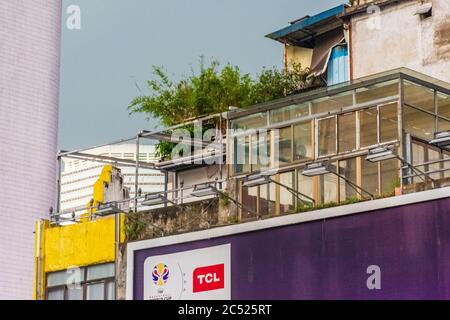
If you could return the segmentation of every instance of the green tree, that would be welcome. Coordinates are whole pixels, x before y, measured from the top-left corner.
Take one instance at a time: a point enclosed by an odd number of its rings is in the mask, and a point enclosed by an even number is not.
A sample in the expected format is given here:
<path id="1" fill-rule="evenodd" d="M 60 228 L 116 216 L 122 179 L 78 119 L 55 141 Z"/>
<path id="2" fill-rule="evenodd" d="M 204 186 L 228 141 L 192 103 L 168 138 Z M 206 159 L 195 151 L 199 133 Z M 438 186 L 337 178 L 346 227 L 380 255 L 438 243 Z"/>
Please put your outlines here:
<path id="1" fill-rule="evenodd" d="M 205 115 L 226 111 L 231 106 L 242 108 L 269 101 L 313 87 L 321 85 L 319 79 L 308 79 L 309 69 L 303 69 L 297 64 L 290 65 L 286 70 L 279 70 L 275 67 L 263 70 L 253 78 L 247 73 L 241 73 L 239 67 L 228 64 L 222 67 L 217 60 L 213 60 L 209 65 L 205 65 L 204 59 L 200 58 L 199 73 L 192 71 L 191 75 L 176 82 L 172 81 L 163 67 L 153 67 L 153 78 L 147 82 L 150 94 L 134 98 L 128 107 L 130 113 L 143 113 L 150 117 L 158 118 L 164 127 L 168 127 Z M 158 147 L 159 155 L 167 156 L 174 144 L 168 142 L 162 142 Z"/>

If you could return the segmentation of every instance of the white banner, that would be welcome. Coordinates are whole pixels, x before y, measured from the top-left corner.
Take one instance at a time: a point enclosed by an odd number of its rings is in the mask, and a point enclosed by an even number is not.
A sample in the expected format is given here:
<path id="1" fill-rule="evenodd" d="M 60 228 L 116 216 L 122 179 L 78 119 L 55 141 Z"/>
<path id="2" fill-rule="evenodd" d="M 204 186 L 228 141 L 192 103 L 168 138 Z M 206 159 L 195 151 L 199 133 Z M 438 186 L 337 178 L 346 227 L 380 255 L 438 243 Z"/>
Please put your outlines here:
<path id="1" fill-rule="evenodd" d="M 227 244 L 218 246 L 157 256 L 149 257 L 144 261 L 144 300 L 227 300 L 231 299 L 231 245 Z"/>

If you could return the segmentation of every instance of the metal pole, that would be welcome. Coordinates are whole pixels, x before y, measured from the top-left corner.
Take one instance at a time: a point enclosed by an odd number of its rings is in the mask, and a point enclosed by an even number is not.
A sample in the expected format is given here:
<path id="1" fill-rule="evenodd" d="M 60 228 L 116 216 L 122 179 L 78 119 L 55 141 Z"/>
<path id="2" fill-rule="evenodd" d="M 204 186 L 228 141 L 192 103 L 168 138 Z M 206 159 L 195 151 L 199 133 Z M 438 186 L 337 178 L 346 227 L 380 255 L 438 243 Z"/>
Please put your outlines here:
<path id="1" fill-rule="evenodd" d="M 56 213 L 59 213 L 60 211 L 60 206 L 61 198 L 60 200 L 61 194 L 61 183 L 62 161 L 60 156 L 58 156 L 57 159 L 57 186 L 56 205 Z"/>
<path id="2" fill-rule="evenodd" d="M 137 212 L 138 202 L 138 187 L 139 167 L 139 162 L 140 142 L 140 135 L 139 133 L 136 137 L 136 153 L 135 176 L 135 199 L 134 204 L 135 212 Z"/>
<path id="3" fill-rule="evenodd" d="M 115 283 L 115 298 L 117 301 L 118 293 L 118 281 L 117 276 L 119 273 L 119 262 L 120 242 L 120 213 L 115 213 Z"/>
<path id="4" fill-rule="evenodd" d="M 332 171 L 329 172 L 337 176 L 345 181 L 362 197 L 363 197 L 362 191 L 369 195 L 373 201 L 374 198 L 374 195 L 364 189 L 352 182 L 344 176 L 336 172 Z"/>
<path id="5" fill-rule="evenodd" d="M 315 200 L 312 198 L 297 191 L 296 190 L 285 185 L 272 179 L 269 179 L 269 181 L 280 186 L 285 188 L 286 189 L 292 194 L 298 198 L 301 202 L 305 202 L 304 200 L 299 197 L 302 196 L 310 200 L 311 200 L 312 203 L 315 204 Z"/>

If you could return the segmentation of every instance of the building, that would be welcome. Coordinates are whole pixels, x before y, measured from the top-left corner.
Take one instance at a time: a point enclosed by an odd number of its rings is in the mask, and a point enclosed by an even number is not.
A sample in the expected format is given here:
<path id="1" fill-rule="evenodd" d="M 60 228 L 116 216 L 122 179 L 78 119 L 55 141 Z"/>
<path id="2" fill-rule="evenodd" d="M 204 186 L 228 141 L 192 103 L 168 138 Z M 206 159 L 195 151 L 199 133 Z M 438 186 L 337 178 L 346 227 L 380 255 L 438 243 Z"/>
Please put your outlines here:
<path id="1" fill-rule="evenodd" d="M 450 46 L 448 42 L 450 2 L 443 0 L 421 1 L 414 0 L 379 0 L 375 1 L 353 1 L 353 6 L 341 5 L 312 16 L 306 16 L 293 22 L 288 26 L 266 36 L 284 44 L 284 57 L 286 68 L 293 62 L 299 63 L 305 68 L 310 68 L 313 75 L 323 78 L 328 86 L 398 68 L 405 67 L 447 82 L 450 81 L 448 70 L 450 66 Z"/>
<path id="2" fill-rule="evenodd" d="M 165 174 L 165 191 L 146 193 L 122 201 L 130 203 L 127 208 L 117 210 L 117 201 L 97 198 L 98 206 L 90 218 L 106 221 L 114 214 L 117 222 L 118 212 L 125 213 L 125 239 L 115 232 L 115 294 L 118 299 L 450 299 L 450 294 L 450 239 L 447 235 L 450 223 L 450 82 L 437 74 L 425 74 L 423 70 L 401 67 L 355 77 L 353 62 L 358 44 L 351 41 L 357 31 L 347 26 L 359 10 L 363 15 L 368 5 L 354 2 L 354 6 L 340 6 L 314 16 L 303 18 L 268 36 L 296 48 L 285 48 L 286 59 L 297 59 L 308 65 L 313 76 L 322 78 L 327 86 L 295 94 L 262 104 L 204 117 L 156 132 L 141 131 L 136 138 L 137 146 L 145 140 L 171 141 L 171 134 L 181 128 L 191 128 L 198 124 L 215 130 L 212 144 L 194 137 L 185 156 L 141 164 Z M 375 1 L 382 10 L 410 10 L 408 1 Z M 41 297 L 52 298 L 47 294 L 55 288 L 48 281 L 51 271 L 41 272 Z M 420 16 L 412 15 L 418 28 L 430 16 L 424 5 L 414 2 Z M 398 48 L 380 58 L 367 54 L 367 64 L 389 60 L 402 49 Z M 101 160 L 116 163 L 121 159 L 105 156 Z M 97 155 L 82 154 L 85 159 L 99 160 Z M 75 150 L 65 156 L 81 157 Z M 64 231 L 65 226 L 57 225 L 55 230 Z M 447 62 L 443 59 L 436 62 L 445 66 Z M 46 248 L 40 257 L 49 256 Z M 112 281 L 110 272 L 105 281 Z M 65 291 L 70 290 L 66 279 Z"/>
<path id="3" fill-rule="evenodd" d="M 31 299 L 33 276 L 33 233 L 35 220 L 45 216 L 50 207 L 55 205 L 56 186 L 55 182 L 56 170 L 55 154 L 57 146 L 60 36 L 61 12 L 61 1 L 34 0 L 18 1 L 0 0 L 0 174 L 2 182 L 7 187 L 0 195 L 1 208 L 0 215 L 0 299 Z"/>
<path id="4" fill-rule="evenodd" d="M 99 162 L 77 159 L 65 158 L 63 161 L 63 169 L 61 175 L 60 211 L 70 211 L 87 205 L 92 198 L 92 187 L 99 175 L 104 165 Z M 109 145 L 87 150 L 85 152 L 102 156 L 108 156 L 121 159 L 136 160 L 136 146 L 133 144 L 118 144 L 116 145 Z M 146 169 L 141 169 L 138 174 L 139 186 L 143 193 L 155 192 L 164 190 L 164 175 L 160 172 L 156 170 Z M 129 189 L 130 196 L 134 198 L 135 190 L 135 171 L 133 167 L 127 166 L 118 166 L 121 170 L 124 181 L 123 186 Z M 155 149 L 154 145 L 144 145 L 140 147 L 139 156 L 139 160 L 143 162 L 154 162 L 158 159 L 155 153 Z"/>

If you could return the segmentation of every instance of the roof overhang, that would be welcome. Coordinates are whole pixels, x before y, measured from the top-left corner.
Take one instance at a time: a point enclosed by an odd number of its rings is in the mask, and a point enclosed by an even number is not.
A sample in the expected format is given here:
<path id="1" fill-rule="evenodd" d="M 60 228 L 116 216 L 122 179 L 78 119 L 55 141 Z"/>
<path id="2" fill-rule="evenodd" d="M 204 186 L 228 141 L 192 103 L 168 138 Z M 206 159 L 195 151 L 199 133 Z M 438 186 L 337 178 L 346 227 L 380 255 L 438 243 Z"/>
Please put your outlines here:
<path id="1" fill-rule="evenodd" d="M 310 17 L 306 17 L 295 22 L 284 28 L 269 34 L 265 37 L 284 43 L 306 47 L 313 47 L 315 37 L 340 27 L 344 24 L 339 17 L 346 12 L 347 5 L 343 4 L 330 9 Z"/>

